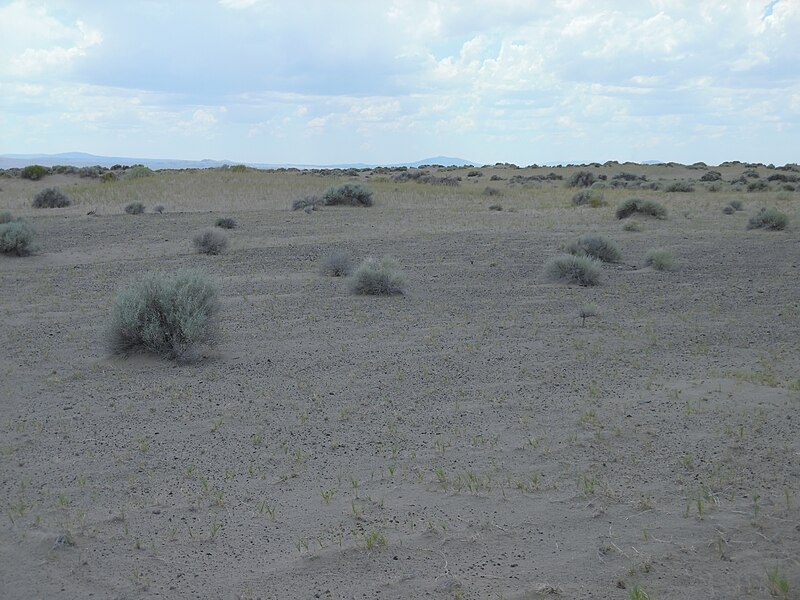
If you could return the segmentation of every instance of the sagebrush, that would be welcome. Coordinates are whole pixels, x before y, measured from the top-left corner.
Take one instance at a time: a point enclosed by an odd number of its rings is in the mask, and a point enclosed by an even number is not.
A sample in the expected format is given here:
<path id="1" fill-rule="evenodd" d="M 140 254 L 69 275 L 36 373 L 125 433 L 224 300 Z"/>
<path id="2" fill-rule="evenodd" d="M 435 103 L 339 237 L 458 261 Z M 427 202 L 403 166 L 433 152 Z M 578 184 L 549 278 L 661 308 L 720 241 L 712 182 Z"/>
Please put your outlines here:
<path id="1" fill-rule="evenodd" d="M 218 288 L 208 275 L 199 270 L 182 270 L 173 275 L 156 272 L 146 273 L 140 280 L 118 294 L 115 300 L 107 336 L 107 341 L 112 354 L 126 355 L 136 352 L 151 352 L 179 362 L 193 362 L 199 358 L 201 346 L 213 343 L 216 331 L 216 317 L 218 310 Z"/>
<path id="2" fill-rule="evenodd" d="M 47 188 L 37 193 L 35 196 L 32 204 L 33 208 L 61 208 L 69 206 L 71 202 L 70 198 L 62 191 L 58 188 Z"/>
<path id="3" fill-rule="evenodd" d="M 228 245 L 228 240 L 226 235 L 220 231 L 210 228 L 198 232 L 193 238 L 193 243 L 197 252 L 209 255 L 218 255 L 225 251 Z"/>
<path id="4" fill-rule="evenodd" d="M 620 249 L 614 241 L 603 235 L 595 233 L 583 234 L 576 240 L 566 245 L 565 250 L 571 254 L 581 256 L 589 256 L 605 262 L 613 263 L 618 262 L 622 256 Z"/>
<path id="5" fill-rule="evenodd" d="M 353 268 L 352 260 L 349 254 L 345 252 L 336 252 L 323 258 L 320 265 L 320 271 L 323 275 L 335 277 L 347 276 L 352 272 Z"/>
<path id="6" fill-rule="evenodd" d="M 578 256 L 571 254 L 563 254 L 554 257 L 547 261 L 545 265 L 545 272 L 549 280 L 567 283 L 576 283 L 583 286 L 593 286 L 599 284 L 601 279 L 601 261 L 588 256 Z"/>
<path id="7" fill-rule="evenodd" d="M 363 261 L 353 274 L 351 280 L 350 289 L 354 294 L 365 295 L 401 295 L 405 293 L 405 278 L 399 270 L 397 263 L 393 258 L 387 256 L 381 259 L 369 258 Z"/>
<path id="8" fill-rule="evenodd" d="M 27 221 L 20 219 L 6 221 L 0 225 L 0 253 L 8 255 L 19 256 L 26 256 L 31 254 L 35 251 L 34 242 L 35 233 L 32 227 Z"/>

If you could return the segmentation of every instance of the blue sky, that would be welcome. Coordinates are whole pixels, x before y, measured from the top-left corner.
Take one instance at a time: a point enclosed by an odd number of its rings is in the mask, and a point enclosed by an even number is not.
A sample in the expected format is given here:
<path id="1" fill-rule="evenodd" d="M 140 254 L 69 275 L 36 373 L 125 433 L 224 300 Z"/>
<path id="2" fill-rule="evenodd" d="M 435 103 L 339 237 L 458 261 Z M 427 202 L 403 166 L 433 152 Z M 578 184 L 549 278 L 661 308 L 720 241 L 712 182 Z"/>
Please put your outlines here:
<path id="1" fill-rule="evenodd" d="M 518 164 L 618 160 L 672 160 L 682 162 L 740 160 L 781 164 L 800 161 L 800 0 L 352 0 L 38 1 L 0 1 L 0 153 L 49 153 L 80 151 L 106 155 L 190 159 L 207 158 L 269 163 L 394 163 L 438 155 L 457 156 L 481 163 L 510 162 Z"/>

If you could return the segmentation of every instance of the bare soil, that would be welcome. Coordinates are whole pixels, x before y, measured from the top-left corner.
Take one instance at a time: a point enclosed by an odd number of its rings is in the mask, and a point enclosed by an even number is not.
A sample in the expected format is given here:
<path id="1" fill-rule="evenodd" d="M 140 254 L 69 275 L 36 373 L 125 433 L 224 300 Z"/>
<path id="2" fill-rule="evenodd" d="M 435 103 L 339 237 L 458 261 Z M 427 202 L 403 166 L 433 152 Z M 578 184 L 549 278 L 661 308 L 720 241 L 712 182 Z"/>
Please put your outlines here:
<path id="1" fill-rule="evenodd" d="M 782 577 L 792 599 L 800 592 L 800 253 L 798 194 L 743 194 L 747 210 L 726 217 L 720 210 L 732 194 L 644 192 L 668 206 L 668 220 L 642 220 L 643 232 L 625 232 L 610 207 L 571 207 L 561 181 L 529 189 L 491 181 L 505 193 L 499 198 L 480 195 L 489 178 L 425 196 L 430 186 L 373 179 L 376 206 L 291 212 L 285 193 L 258 204 L 256 189 L 270 189 L 270 173 L 207 212 L 214 200 L 181 191 L 187 179 L 215 175 L 187 174 L 148 185 L 173 201 L 165 214 L 124 215 L 119 207 L 128 199 L 91 201 L 112 189 L 61 176 L 81 200 L 70 209 L 27 210 L 29 196 L 48 182 L 0 181 L 0 207 L 22 211 L 36 227 L 40 251 L 29 258 L 0 257 L 0 374 L 0 598 L 546 598 L 631 598 L 637 588 L 651 598 L 782 598 Z M 200 267 L 212 274 L 221 290 L 220 339 L 197 364 L 182 366 L 148 355 L 110 357 L 103 340 L 115 294 L 144 271 Z M 562 245 L 589 230 L 614 238 L 624 254 L 621 264 L 603 266 L 603 284 L 589 288 L 547 282 L 542 266 Z M 390 254 L 402 266 L 409 284 L 405 297 L 350 296 L 345 279 L 320 276 L 320 259 L 342 249 L 357 259 Z M 190 235 L 213 222 L 218 213 L 237 218 L 228 252 L 217 257 L 194 254 Z M 746 216 L 761 206 L 780 206 L 791 218 L 786 232 L 746 231 Z M 670 248 L 679 266 L 671 272 L 643 268 L 644 254 L 651 247 Z M 294 174 L 300 190 L 328 185 L 333 180 Z M 590 301 L 601 313 L 582 324 L 577 310 Z M 633 195 L 609 190 L 612 200 Z"/>

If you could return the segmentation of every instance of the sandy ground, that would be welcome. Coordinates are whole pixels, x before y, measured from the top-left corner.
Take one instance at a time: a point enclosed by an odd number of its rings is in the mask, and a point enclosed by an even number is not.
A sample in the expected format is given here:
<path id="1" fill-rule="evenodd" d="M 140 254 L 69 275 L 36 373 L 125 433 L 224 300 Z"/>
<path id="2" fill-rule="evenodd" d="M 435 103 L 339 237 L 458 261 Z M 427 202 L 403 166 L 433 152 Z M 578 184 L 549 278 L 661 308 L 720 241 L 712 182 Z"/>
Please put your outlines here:
<path id="1" fill-rule="evenodd" d="M 283 198 L 264 206 L 218 201 L 240 224 L 225 255 L 196 255 L 187 240 L 217 215 L 191 209 L 192 198 L 175 196 L 176 212 L 130 216 L 110 209 L 88 217 L 89 200 L 67 210 L 24 210 L 37 229 L 40 252 L 28 258 L 0 257 L 0 373 L 0 506 L 0 598 L 610 598 L 730 598 L 781 598 L 776 582 L 784 577 L 790 598 L 800 597 L 800 208 L 797 195 L 749 194 L 746 211 L 724 217 L 725 194 L 653 194 L 671 210 L 667 221 L 644 221 L 643 232 L 624 232 L 610 208 L 571 208 L 562 184 L 490 199 L 454 189 L 444 201 L 416 197 L 419 184 L 376 184 L 376 205 L 370 209 L 329 208 L 310 214 L 289 211 Z M 221 289 L 220 340 L 196 365 L 181 366 L 150 356 L 109 358 L 102 339 L 115 293 L 144 271 L 200 266 L 213 275 Z M 605 266 L 603 285 L 588 288 L 547 283 L 541 268 L 562 244 L 591 229 L 612 236 L 623 250 L 622 264 Z M 407 296 L 385 298 L 351 296 L 344 280 L 319 276 L 319 259 L 340 249 L 356 257 L 395 256 L 408 278 Z M 793 221 L 784 232 L 745 231 L 747 213 L 777 202 Z M 647 248 L 667 246 L 678 260 L 677 271 L 663 272 L 641 267 Z M 1 181 L 0 209 L 28 203 L 17 182 Z M 582 326 L 576 310 L 589 301 L 602 312 Z M 299 175 L 307 188 L 330 184 Z"/>

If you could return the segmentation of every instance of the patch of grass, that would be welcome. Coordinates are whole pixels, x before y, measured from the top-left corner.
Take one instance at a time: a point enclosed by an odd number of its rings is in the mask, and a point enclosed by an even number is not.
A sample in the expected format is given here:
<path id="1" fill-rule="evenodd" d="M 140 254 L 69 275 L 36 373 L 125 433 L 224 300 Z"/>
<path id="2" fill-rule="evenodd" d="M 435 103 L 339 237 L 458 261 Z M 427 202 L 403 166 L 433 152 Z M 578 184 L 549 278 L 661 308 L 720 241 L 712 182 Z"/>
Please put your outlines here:
<path id="1" fill-rule="evenodd" d="M 367 186 L 357 183 L 347 183 L 339 186 L 329 188 L 322 197 L 324 205 L 329 206 L 359 206 L 368 207 L 373 205 L 373 193 Z"/>
<path id="2" fill-rule="evenodd" d="M 676 267 L 676 263 L 670 251 L 662 248 L 653 248 L 646 252 L 644 261 L 646 266 L 650 266 L 656 270 L 661 271 L 673 271 Z"/>
<path id="3" fill-rule="evenodd" d="M 785 229 L 788 223 L 788 218 L 786 214 L 774 208 L 762 208 L 757 214 L 752 216 L 748 222 L 747 229 L 783 230 Z"/>
<path id="4" fill-rule="evenodd" d="M 583 286 L 592 286 L 600 284 L 601 274 L 601 261 L 595 259 L 589 256 L 578 256 L 571 254 L 564 254 L 553 257 L 545 263 L 545 272 L 549 280 L 567 283 L 576 283 Z"/>
<path id="5" fill-rule="evenodd" d="M 502 196 L 503 194 L 501 190 L 493 187 L 488 186 L 483 190 L 483 195 L 487 196 L 492 197 Z"/>
<path id="6" fill-rule="evenodd" d="M 35 249 L 33 242 L 35 235 L 34 231 L 30 224 L 23 220 L 17 219 L 18 220 L 7 221 L 0 224 L 0 253 L 8 255 L 19 256 L 27 256 L 33 253 Z"/>
<path id="7" fill-rule="evenodd" d="M 576 240 L 565 246 L 566 252 L 578 256 L 589 256 L 605 262 L 614 263 L 619 261 L 622 255 L 616 243 L 602 234 L 590 233 L 582 235 Z"/>
<path id="8" fill-rule="evenodd" d="M 641 224 L 636 221 L 627 221 L 623 226 L 623 231 L 634 232 L 639 232 L 643 230 Z"/>
<path id="9" fill-rule="evenodd" d="M 363 261 L 353 274 L 350 289 L 354 294 L 365 295 L 401 295 L 405 293 L 405 278 L 399 270 L 396 261 L 387 256 L 379 260 L 370 257 Z"/>
<path id="10" fill-rule="evenodd" d="M 775 568 L 767 570 L 768 586 L 769 591 L 772 596 L 776 596 L 788 600 L 790 596 L 790 587 L 788 579 L 780 570 L 777 566 Z"/>
<path id="11" fill-rule="evenodd" d="M 227 236 L 223 233 L 214 229 L 209 228 L 199 232 L 193 238 L 193 244 L 197 252 L 209 255 L 216 255 L 220 254 L 227 248 L 228 244 Z"/>
<path id="12" fill-rule="evenodd" d="M 757 180 L 749 183 L 748 182 L 747 189 L 748 192 L 758 192 L 769 191 L 769 185 L 767 181 L 761 180 Z"/>
<path id="13" fill-rule="evenodd" d="M 227 229 L 234 229 L 238 227 L 238 223 L 234 218 L 230 217 L 218 217 L 215 222 L 215 226 L 220 228 Z"/>
<path id="14" fill-rule="evenodd" d="M 71 202 L 70 198 L 62 191 L 58 188 L 47 188 L 36 194 L 32 204 L 33 208 L 61 208 L 69 206 Z"/>
<path id="15" fill-rule="evenodd" d="M 155 272 L 146 273 L 140 280 L 118 294 L 115 301 L 107 336 L 109 348 L 113 354 L 127 355 L 133 352 L 151 352 L 179 362 L 193 362 L 199 358 L 199 345 L 213 342 L 216 314 L 218 310 L 217 287 L 205 273 L 195 270 L 183 270 L 172 276 Z"/>
<path id="16" fill-rule="evenodd" d="M 640 586 L 636 585 L 630 591 L 629 596 L 630 600 L 651 600 L 652 597 Z"/>
<path id="17" fill-rule="evenodd" d="M 662 219 L 666 218 L 667 212 L 663 206 L 654 200 L 635 198 L 630 198 L 622 203 L 616 210 L 616 218 L 623 219 L 635 214 L 640 214 L 657 218 Z"/>
<path id="18" fill-rule="evenodd" d="M 133 202 L 126 205 L 124 209 L 126 214 L 137 215 L 145 213 L 145 207 L 143 203 L 139 202 Z"/>
<path id="19" fill-rule="evenodd" d="M 320 271 L 323 275 L 335 277 L 347 276 L 352 272 L 353 268 L 352 260 L 349 254 L 345 252 L 336 252 L 323 258 L 320 267 Z"/>

